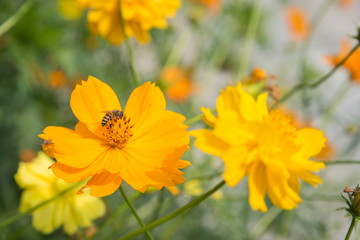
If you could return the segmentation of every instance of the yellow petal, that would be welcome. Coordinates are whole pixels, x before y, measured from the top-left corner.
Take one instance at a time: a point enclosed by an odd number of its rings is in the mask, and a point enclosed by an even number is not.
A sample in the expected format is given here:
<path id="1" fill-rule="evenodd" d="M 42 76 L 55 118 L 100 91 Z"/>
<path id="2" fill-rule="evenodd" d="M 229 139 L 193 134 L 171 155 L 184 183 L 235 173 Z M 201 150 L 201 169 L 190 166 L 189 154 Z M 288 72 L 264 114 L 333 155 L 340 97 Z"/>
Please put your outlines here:
<path id="1" fill-rule="evenodd" d="M 190 135 L 194 136 L 196 138 L 195 145 L 197 147 L 201 150 L 209 154 L 211 154 L 217 156 L 221 156 L 229 147 L 229 145 L 225 142 L 220 139 L 214 134 L 213 130 L 203 129 L 201 130 L 196 130 L 190 131 Z"/>
<path id="2" fill-rule="evenodd" d="M 65 128 L 61 127 L 47 127 L 44 131 L 45 135 L 51 139 L 54 144 L 54 154 L 58 162 L 69 166 L 75 168 L 83 168 L 90 165 L 94 161 L 96 160 L 98 156 L 102 154 L 107 148 L 101 140 L 97 139 L 86 138 L 80 135 L 76 132 L 70 129 Z"/>
<path id="3" fill-rule="evenodd" d="M 297 133 L 295 143 L 296 144 L 302 148 L 300 150 L 304 157 L 309 157 L 317 155 L 325 145 L 326 139 L 321 131 L 320 131 L 316 129 L 308 128 L 304 128 L 296 132 Z"/>
<path id="4" fill-rule="evenodd" d="M 121 111 L 121 107 L 117 97 L 113 90 L 105 83 L 93 77 L 89 76 L 87 81 L 82 81 L 81 84 L 77 85 L 72 93 L 70 103 L 73 112 L 80 122 L 84 123 L 90 131 L 101 137 L 101 122 L 107 111 L 111 111 L 116 109 Z"/>
<path id="5" fill-rule="evenodd" d="M 265 201 L 265 196 L 267 185 L 265 166 L 261 163 L 254 163 L 251 167 L 249 174 L 248 182 L 249 188 L 249 202 L 253 210 L 258 210 L 262 212 L 266 212 L 267 211 L 267 207 Z"/>
<path id="6" fill-rule="evenodd" d="M 182 123 L 185 119 L 182 115 L 169 111 L 164 112 L 163 119 L 154 125 L 152 127 L 145 135 L 138 137 L 135 134 L 127 144 L 124 150 L 131 153 L 132 156 L 138 161 L 145 165 L 156 168 L 166 166 L 174 166 L 180 164 L 179 160 L 185 151 L 188 150 L 188 145 L 190 140 L 188 132 L 186 130 L 187 126 Z"/>
<path id="7" fill-rule="evenodd" d="M 116 191 L 119 187 L 121 183 L 122 179 L 121 178 L 118 174 L 114 174 L 107 172 L 102 172 L 102 173 L 94 175 L 87 183 L 85 187 L 90 188 L 90 194 L 95 197 L 101 197 L 109 195 Z"/>

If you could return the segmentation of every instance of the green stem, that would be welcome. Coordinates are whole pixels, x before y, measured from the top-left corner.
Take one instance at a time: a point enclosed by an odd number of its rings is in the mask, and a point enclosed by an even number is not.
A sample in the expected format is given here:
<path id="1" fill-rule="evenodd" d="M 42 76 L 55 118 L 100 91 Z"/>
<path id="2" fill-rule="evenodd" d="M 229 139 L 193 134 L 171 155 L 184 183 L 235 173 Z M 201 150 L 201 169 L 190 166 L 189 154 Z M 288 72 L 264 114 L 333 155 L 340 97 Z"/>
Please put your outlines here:
<path id="1" fill-rule="evenodd" d="M 184 123 L 184 124 L 189 126 L 197 122 L 201 121 L 203 116 L 204 116 L 204 114 L 201 114 L 197 115 L 191 118 L 187 119 Z M 216 110 L 217 109 L 212 109 L 211 111 L 213 114 Z"/>
<path id="2" fill-rule="evenodd" d="M 125 201 L 130 209 L 137 220 L 141 227 L 144 227 L 145 225 L 139 216 L 131 201 L 128 198 L 124 190 L 123 189 L 122 185 L 120 185 L 119 190 Z M 149 240 L 153 240 L 153 238 L 150 233 L 149 231 L 145 231 L 145 233 L 147 236 Z"/>
<path id="3" fill-rule="evenodd" d="M 305 40 L 300 49 L 301 60 L 300 61 L 302 66 L 301 67 L 302 69 L 301 74 L 302 72 L 301 81 L 303 83 L 308 83 L 306 76 L 307 76 L 307 63 L 310 46 L 317 30 L 328 11 L 332 5 L 335 1 L 336 0 L 324 0 L 320 7 L 319 7 L 314 15 L 313 19 L 311 21 L 311 30 L 308 37 Z M 303 89 L 302 94 L 302 102 L 305 110 L 309 110 L 308 106 L 310 102 L 310 98 L 306 89 Z"/>
<path id="4" fill-rule="evenodd" d="M 349 240 L 353 230 L 357 222 L 357 220 L 354 216 L 351 223 L 351 224 L 348 230 L 347 234 L 345 238 L 345 240 Z"/>
<path id="5" fill-rule="evenodd" d="M 175 211 L 139 229 L 119 239 L 122 240 L 127 240 L 132 239 L 141 234 L 158 226 L 172 219 L 186 211 L 192 208 L 193 208 L 210 196 L 219 189 L 225 184 L 224 179 L 213 188 L 207 192 L 195 199 L 189 202 L 189 203 Z"/>
<path id="6" fill-rule="evenodd" d="M 335 161 L 325 162 L 326 165 L 331 165 L 346 164 L 360 164 L 360 160 L 344 160 L 340 161 Z"/>
<path id="7" fill-rule="evenodd" d="M 23 4 L 18 10 L 17 12 L 10 17 L 4 22 L 0 25 L 0 37 L 20 21 L 21 18 L 25 15 L 35 2 L 37 0 L 29 0 Z"/>
<path id="8" fill-rule="evenodd" d="M 124 39 L 128 54 L 130 64 L 130 68 L 133 79 L 136 86 L 140 86 L 141 82 L 141 81 L 136 71 L 133 54 L 132 48 L 128 39 L 128 37 L 125 30 L 125 22 L 122 13 L 122 5 L 121 0 L 119 0 L 119 13 L 121 26 L 124 37 Z"/>
<path id="9" fill-rule="evenodd" d="M 124 203 L 119 207 L 108 217 L 106 219 L 98 228 L 97 232 L 89 239 L 94 239 L 99 233 L 103 231 L 106 227 L 107 226 L 114 221 L 116 217 L 120 215 L 126 208 L 127 207 L 127 203 Z M 142 195 L 141 192 L 136 191 L 130 198 L 130 201 L 133 202 L 139 197 Z"/>
<path id="10" fill-rule="evenodd" d="M 295 93 L 300 90 L 304 88 L 314 88 L 318 86 L 325 81 L 337 71 L 337 69 L 341 67 L 348 59 L 357 49 L 360 45 L 360 42 L 358 42 L 358 44 L 352 48 L 350 52 L 330 71 L 327 74 L 316 81 L 312 83 L 301 83 L 297 85 L 291 90 L 287 93 L 274 104 L 271 108 L 272 109 L 276 108 L 279 104 L 290 98 Z"/>
<path id="11" fill-rule="evenodd" d="M 53 197 L 42 202 L 24 212 L 13 216 L 6 220 L 0 223 L 0 229 L 6 227 L 6 226 L 11 224 L 21 218 L 28 214 L 30 214 L 37 209 L 45 205 L 62 196 L 63 195 L 81 184 L 84 184 L 81 182 L 76 184 L 60 192 Z"/>
<path id="12" fill-rule="evenodd" d="M 254 4 L 252 10 L 247 30 L 243 47 L 243 51 L 240 59 L 240 63 L 238 75 L 238 81 L 240 81 L 242 77 L 246 74 L 246 71 L 248 71 L 248 68 L 250 57 L 251 52 L 256 35 L 258 28 L 261 16 L 261 7 L 260 0 L 254 0 Z"/>
<path id="13" fill-rule="evenodd" d="M 283 210 L 278 208 L 274 206 L 257 222 L 257 223 L 250 232 L 249 234 L 251 239 L 258 239 L 261 235 L 274 220 L 281 212 Z"/>
<path id="14" fill-rule="evenodd" d="M 331 120 L 334 115 L 335 110 L 342 100 L 346 95 L 351 86 L 350 84 L 346 84 L 341 88 L 339 88 L 339 89 L 335 95 L 334 99 L 332 101 L 329 105 L 329 106 L 325 112 L 325 116 L 322 122 L 319 127 L 324 133 L 326 129 Z"/>

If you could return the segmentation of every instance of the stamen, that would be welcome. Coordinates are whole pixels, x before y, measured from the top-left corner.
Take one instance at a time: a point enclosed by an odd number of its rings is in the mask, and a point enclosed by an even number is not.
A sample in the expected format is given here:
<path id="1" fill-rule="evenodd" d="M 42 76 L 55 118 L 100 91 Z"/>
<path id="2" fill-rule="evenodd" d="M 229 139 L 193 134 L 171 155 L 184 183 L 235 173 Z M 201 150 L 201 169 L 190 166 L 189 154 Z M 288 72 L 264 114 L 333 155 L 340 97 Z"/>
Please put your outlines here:
<path id="1" fill-rule="evenodd" d="M 107 139 L 108 143 L 111 147 L 116 148 L 114 147 L 121 149 L 126 143 L 133 135 L 132 130 L 134 124 L 130 125 L 131 118 L 126 118 L 128 117 L 124 114 L 121 118 L 117 116 L 114 116 L 110 119 L 108 121 L 105 126 L 105 131 L 103 134 Z"/>

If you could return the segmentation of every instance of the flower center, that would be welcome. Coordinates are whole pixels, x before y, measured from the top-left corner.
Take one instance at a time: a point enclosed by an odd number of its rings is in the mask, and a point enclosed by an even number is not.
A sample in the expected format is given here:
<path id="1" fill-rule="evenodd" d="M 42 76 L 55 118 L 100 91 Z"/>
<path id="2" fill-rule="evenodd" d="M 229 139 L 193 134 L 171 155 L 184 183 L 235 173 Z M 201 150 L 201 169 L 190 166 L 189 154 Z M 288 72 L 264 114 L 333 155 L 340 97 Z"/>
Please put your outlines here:
<path id="1" fill-rule="evenodd" d="M 130 125 L 131 117 L 127 118 L 127 116 L 121 111 L 117 110 L 113 110 L 113 111 L 107 113 L 104 117 L 102 121 L 102 125 L 105 130 L 103 134 L 106 138 L 108 143 L 111 147 L 116 148 L 114 147 L 121 149 L 128 140 L 133 136 L 132 129 L 134 125 Z"/>

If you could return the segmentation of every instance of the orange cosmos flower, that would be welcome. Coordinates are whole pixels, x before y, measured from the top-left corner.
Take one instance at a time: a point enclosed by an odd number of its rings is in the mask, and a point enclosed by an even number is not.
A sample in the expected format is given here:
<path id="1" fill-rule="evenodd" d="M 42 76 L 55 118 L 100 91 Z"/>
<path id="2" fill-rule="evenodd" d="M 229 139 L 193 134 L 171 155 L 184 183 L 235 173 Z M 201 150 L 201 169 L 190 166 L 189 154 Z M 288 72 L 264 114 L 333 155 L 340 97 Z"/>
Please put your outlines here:
<path id="1" fill-rule="evenodd" d="M 190 162 L 179 159 L 188 148 L 189 136 L 183 123 L 185 118 L 177 113 L 165 110 L 166 102 L 160 89 L 149 82 L 144 84 L 133 91 L 123 111 L 117 97 L 112 89 L 106 84 L 95 78 L 90 76 L 87 81 L 82 81 L 80 85 L 77 85 L 71 96 L 70 105 L 73 112 L 79 121 L 74 130 L 61 127 L 47 127 L 39 137 L 51 141 L 53 154 L 57 161 L 51 168 L 56 176 L 68 182 L 77 182 L 92 177 L 84 187 L 90 188 L 90 195 L 100 197 L 112 194 L 124 180 L 135 189 L 144 192 L 148 186 L 153 186 L 158 189 L 184 183 L 183 173 L 179 169 L 189 166 Z"/>
<path id="2" fill-rule="evenodd" d="M 360 49 L 358 48 L 347 60 L 343 65 L 343 67 L 347 69 L 349 72 L 352 80 L 356 82 L 360 83 L 360 69 L 359 65 L 360 61 Z M 341 43 L 340 53 L 332 56 L 326 56 L 326 58 L 327 62 L 334 66 L 341 62 L 346 55 L 350 52 L 350 44 L 348 40 L 343 40 Z"/>
<path id="3" fill-rule="evenodd" d="M 309 33 L 310 29 L 310 23 L 306 14 L 301 8 L 295 6 L 291 6 L 286 9 L 286 18 L 288 26 L 291 36 L 295 42 L 300 41 L 306 39 Z"/>
<path id="4" fill-rule="evenodd" d="M 166 96 L 171 100 L 178 103 L 186 101 L 194 91 L 195 87 L 195 85 L 192 80 L 189 73 L 186 73 L 185 71 L 178 67 L 168 67 L 163 70 L 161 77 L 162 81 L 166 84 L 167 88 L 166 89 Z"/>

